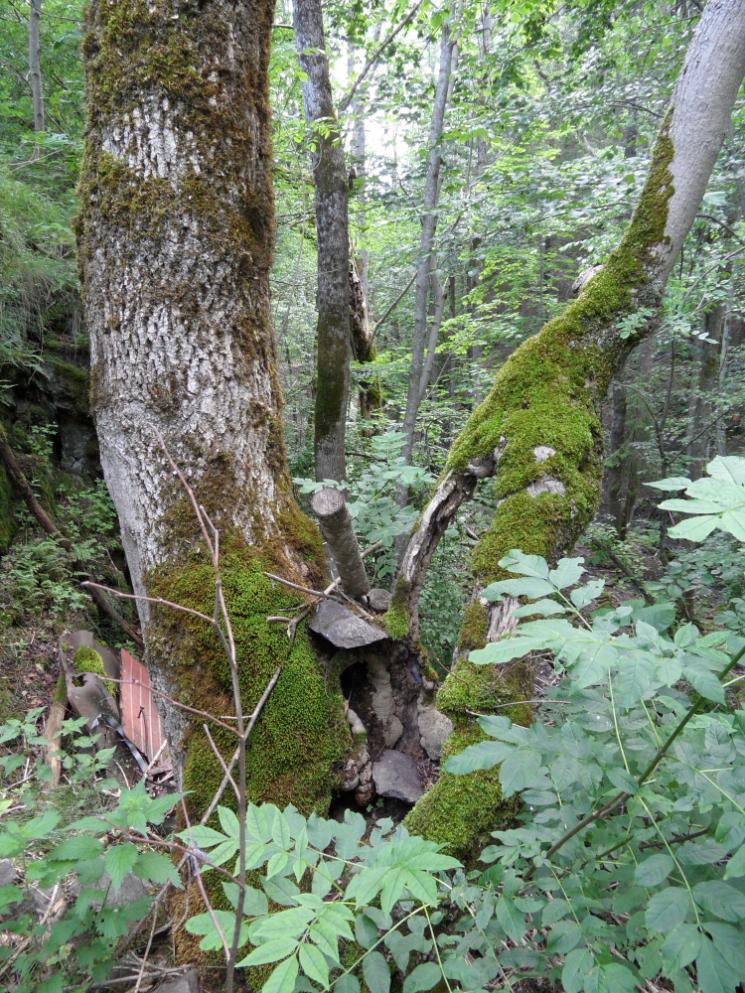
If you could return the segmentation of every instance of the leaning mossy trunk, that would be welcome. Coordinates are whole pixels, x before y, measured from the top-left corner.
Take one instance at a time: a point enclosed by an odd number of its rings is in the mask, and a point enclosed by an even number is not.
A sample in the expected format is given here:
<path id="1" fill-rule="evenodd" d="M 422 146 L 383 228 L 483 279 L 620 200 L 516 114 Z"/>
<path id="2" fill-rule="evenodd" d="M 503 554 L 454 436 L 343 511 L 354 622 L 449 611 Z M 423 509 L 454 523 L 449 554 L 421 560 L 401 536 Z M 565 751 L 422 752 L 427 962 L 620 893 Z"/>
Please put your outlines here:
<path id="1" fill-rule="evenodd" d="M 305 811 L 329 805 L 335 764 L 349 742 L 339 695 L 322 674 L 302 628 L 293 641 L 266 617 L 286 611 L 298 600 L 263 576 L 266 568 L 307 586 L 320 580 L 322 553 L 318 531 L 301 515 L 293 499 L 284 453 L 268 282 L 273 246 L 273 210 L 267 73 L 274 4 L 269 0 L 185 0 L 178 7 L 144 0 L 93 0 L 87 9 L 84 44 L 88 114 L 80 193 L 79 258 L 91 347 L 92 400 L 105 476 L 119 515 L 122 536 L 135 593 L 159 597 L 212 614 L 214 580 L 194 514 L 165 453 L 177 464 L 221 534 L 224 588 L 236 635 L 244 711 L 250 712 L 277 666 L 283 671 L 253 735 L 249 765 L 250 798 L 295 803 Z M 231 712 L 228 665 L 207 624 L 168 608 L 151 609 L 139 603 L 155 685 L 179 702 L 218 716 Z M 167 704 L 166 727 L 194 814 L 205 808 L 222 776 L 204 737 L 201 720 Z M 217 729 L 217 744 L 231 755 L 236 743 Z"/>
<path id="2" fill-rule="evenodd" d="M 633 346 L 649 332 L 657 315 L 668 275 L 695 216 L 726 130 L 745 68 L 745 20 L 739 0 L 712 0 L 704 10 L 654 148 L 647 182 L 622 242 L 566 309 L 512 355 L 499 372 L 490 394 L 472 415 L 450 452 L 445 472 L 412 537 L 403 560 L 394 601 L 397 633 L 408 606 L 408 634 L 418 637 L 417 602 L 427 564 L 440 537 L 464 499 L 470 498 L 479 480 L 491 477 L 497 508 L 492 524 L 474 548 L 472 563 L 477 586 L 462 635 L 463 653 L 437 698 L 457 728 L 448 746 L 451 753 L 473 740 L 471 713 L 504 712 L 505 701 L 526 698 L 525 679 L 500 678 L 484 699 L 484 674 L 467 661 L 467 652 L 501 636 L 512 625 L 510 604 L 488 605 L 479 599 L 482 588 L 503 576 L 498 562 L 514 547 L 552 560 L 569 550 L 593 516 L 599 503 L 602 465 L 601 405 L 610 383 Z M 408 817 L 409 826 L 466 854 L 480 831 L 497 828 L 513 811 L 501 807 L 495 774 L 477 773 L 462 782 L 446 774 Z"/>

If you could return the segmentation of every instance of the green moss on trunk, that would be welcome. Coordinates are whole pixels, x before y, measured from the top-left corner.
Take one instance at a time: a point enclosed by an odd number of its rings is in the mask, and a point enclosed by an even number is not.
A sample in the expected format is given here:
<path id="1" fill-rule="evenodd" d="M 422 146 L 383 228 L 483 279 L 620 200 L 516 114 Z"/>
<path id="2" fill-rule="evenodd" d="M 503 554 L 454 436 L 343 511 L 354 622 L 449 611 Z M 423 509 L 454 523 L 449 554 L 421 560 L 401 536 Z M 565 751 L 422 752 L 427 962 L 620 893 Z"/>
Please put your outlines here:
<path id="1" fill-rule="evenodd" d="M 304 627 L 300 627 L 293 642 L 288 641 L 284 625 L 267 623 L 267 617 L 284 613 L 298 604 L 297 595 L 263 577 L 264 565 L 249 548 L 226 544 L 221 563 L 224 593 L 236 641 L 244 713 L 250 714 L 277 667 L 283 670 L 254 730 L 248 751 L 248 793 L 252 802 L 272 801 L 281 807 L 291 802 L 304 812 L 327 810 L 335 783 L 333 768 L 353 746 L 337 681 L 322 673 Z M 164 646 L 163 660 L 177 696 L 185 704 L 218 715 L 232 712 L 230 672 L 227 658 L 213 631 L 202 621 L 162 608 L 155 609 L 147 636 L 152 653 Z M 211 615 L 214 596 L 214 576 L 210 564 L 196 559 L 162 570 L 148 580 L 151 593 Z M 197 721 L 185 741 L 184 785 L 195 813 L 206 809 L 222 778 L 222 771 Z M 235 748 L 235 736 L 217 726 L 211 730 L 219 748 L 228 759 Z M 169 646 L 179 645 L 176 657 L 166 655 Z"/>
<path id="2" fill-rule="evenodd" d="M 478 587 L 504 576 L 498 563 L 513 547 L 552 559 L 569 550 L 594 514 L 599 501 L 602 464 L 601 399 L 632 346 L 647 331 L 644 323 L 632 337 L 620 337 L 618 321 L 643 307 L 656 312 L 663 287 L 657 272 L 656 249 L 664 245 L 668 202 L 673 191 L 670 169 L 673 151 L 668 132 L 669 114 L 655 145 L 649 177 L 625 237 L 600 272 L 589 281 L 577 299 L 512 354 L 500 370 L 490 394 L 473 413 L 450 451 L 446 469 L 462 473 L 470 461 L 497 458 L 495 495 L 499 502 L 492 524 L 474 548 L 472 563 Z M 514 808 L 501 802 L 497 769 L 457 778 L 446 773 L 406 818 L 409 829 L 445 844 L 463 857 L 474 851 L 481 834 L 502 826 Z M 462 657 L 451 671 L 437 697 L 438 707 L 450 716 L 456 727 L 443 754 L 453 754 L 480 737 L 468 712 L 490 713 L 493 694 L 507 693 L 503 700 L 531 697 L 528 673 L 513 682 L 492 669 L 475 667 Z M 488 612 L 477 600 L 466 610 L 459 645 L 464 654 L 485 644 L 488 634 Z M 528 708 L 519 706 L 499 709 L 520 724 L 530 719 Z"/>

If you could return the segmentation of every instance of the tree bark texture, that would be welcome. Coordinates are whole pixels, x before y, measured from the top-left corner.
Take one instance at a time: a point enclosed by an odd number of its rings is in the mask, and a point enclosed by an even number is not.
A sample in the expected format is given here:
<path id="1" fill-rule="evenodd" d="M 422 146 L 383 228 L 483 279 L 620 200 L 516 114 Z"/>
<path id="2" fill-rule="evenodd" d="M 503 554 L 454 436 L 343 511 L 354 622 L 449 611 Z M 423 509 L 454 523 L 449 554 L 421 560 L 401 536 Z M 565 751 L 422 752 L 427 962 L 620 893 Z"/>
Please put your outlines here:
<path id="1" fill-rule="evenodd" d="M 30 0 L 28 34 L 29 50 L 28 54 L 29 74 L 29 80 L 32 96 L 33 122 L 33 130 L 38 133 L 44 131 L 45 125 L 45 120 L 43 90 L 43 80 L 40 62 L 40 24 L 42 0 Z"/>
<path id="2" fill-rule="evenodd" d="M 293 0 L 293 21 L 299 61 L 306 77 L 302 84 L 303 105 L 306 119 L 312 128 L 312 160 L 317 237 L 318 271 L 317 307 L 318 311 L 315 422 L 315 479 L 343 481 L 346 475 L 344 445 L 349 386 L 350 333 L 349 292 L 348 178 L 341 136 L 334 108 L 325 43 L 321 0 Z"/>
<path id="3" fill-rule="evenodd" d="M 311 502 L 311 506 L 319 521 L 321 532 L 326 542 L 338 571 L 341 587 L 348 596 L 358 599 L 369 592 L 370 585 L 354 531 L 351 518 L 342 492 L 332 487 L 325 487 L 315 493 Z"/>
<path id="4" fill-rule="evenodd" d="M 504 628 L 507 620 L 479 600 L 479 590 L 503 574 L 498 562 L 512 547 L 553 559 L 570 549 L 595 512 L 599 498 L 602 458 L 600 403 L 631 348 L 651 330 L 652 320 L 628 339 L 618 336 L 618 320 L 643 308 L 656 314 L 669 272 L 695 216 L 722 141 L 745 69 L 745 10 L 739 0 L 709 0 L 695 33 L 654 149 L 647 181 L 624 239 L 602 268 L 583 288 L 578 299 L 513 354 L 499 372 L 490 394 L 472 415 L 451 450 L 445 472 L 407 547 L 388 618 L 389 628 L 418 638 L 417 601 L 424 571 L 440 536 L 480 477 L 493 475 L 498 507 L 491 526 L 475 547 L 472 563 L 477 586 L 461 632 L 462 657 L 440 691 L 438 702 L 457 723 L 451 751 L 475 739 L 468 711 L 487 712 L 512 692 L 523 693 L 522 680 L 484 689 L 484 675 L 466 661 L 467 651 L 483 644 Z M 410 828 L 466 850 L 480 831 L 496 827 L 500 816 L 497 784 L 486 781 L 480 793 L 469 776 L 460 784 L 446 773 L 408 817 Z"/>
<path id="5" fill-rule="evenodd" d="M 327 805 L 334 782 L 330 769 L 350 743 L 338 696 L 321 674 L 303 626 L 290 643 L 283 629 L 265 618 L 292 609 L 293 596 L 264 577 L 265 569 L 308 586 L 322 580 L 322 550 L 319 531 L 296 507 L 286 466 L 268 284 L 273 245 L 270 127 L 267 74 L 274 5 L 272 0 L 185 0 L 177 9 L 133 0 L 95 0 L 88 7 L 84 43 L 88 112 L 80 193 L 79 258 L 91 347 L 92 395 L 105 477 L 119 516 L 124 547 L 136 593 L 160 597 L 212 615 L 216 587 L 193 511 L 164 451 L 164 446 L 220 531 L 223 588 L 236 639 L 244 712 L 251 712 L 278 666 L 283 669 L 249 744 L 249 798 L 291 802 L 306 810 Z M 228 663 L 213 631 L 201 621 L 161 606 L 139 605 L 155 685 L 181 703 L 217 715 L 231 712 Z M 166 709 L 166 729 L 195 812 L 206 809 L 223 773 L 201 733 L 201 723 L 170 704 Z M 236 740 L 217 726 L 214 738 L 229 760 Z"/>
<path id="6" fill-rule="evenodd" d="M 419 257 L 415 280 L 415 313 L 412 343 L 412 355 L 406 406 L 403 423 L 404 440 L 402 454 L 406 464 L 411 461 L 414 444 L 416 416 L 425 392 L 434 357 L 434 348 L 436 344 L 437 328 L 428 337 L 428 301 L 431 283 L 436 269 L 434 250 L 442 159 L 441 142 L 451 79 L 451 73 L 456 45 L 453 25 L 446 23 L 442 29 L 439 64 L 428 144 L 429 149 L 422 206 Z M 441 318 L 441 305 L 438 312 Z"/>

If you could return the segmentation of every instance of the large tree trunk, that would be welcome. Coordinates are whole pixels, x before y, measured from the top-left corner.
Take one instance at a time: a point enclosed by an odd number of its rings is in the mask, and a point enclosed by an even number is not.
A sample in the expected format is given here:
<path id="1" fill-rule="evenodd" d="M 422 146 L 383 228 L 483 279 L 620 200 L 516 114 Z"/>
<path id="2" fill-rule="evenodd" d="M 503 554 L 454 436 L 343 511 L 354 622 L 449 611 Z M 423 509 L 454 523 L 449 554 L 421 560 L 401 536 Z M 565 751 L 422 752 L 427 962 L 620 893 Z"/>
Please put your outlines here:
<path id="1" fill-rule="evenodd" d="M 625 236 L 599 273 L 586 284 L 578 299 L 515 352 L 500 370 L 490 394 L 472 415 L 451 450 L 445 472 L 412 537 L 403 560 L 388 621 L 394 631 L 418 637 L 417 602 L 424 571 L 440 537 L 464 499 L 471 497 L 479 478 L 493 476 L 498 507 L 491 526 L 474 548 L 472 564 L 477 586 L 461 637 L 462 656 L 439 694 L 438 703 L 456 723 L 456 733 L 449 746 L 451 752 L 476 739 L 469 713 L 489 711 L 525 688 L 519 676 L 494 685 L 494 670 L 469 665 L 466 653 L 509 628 L 509 608 L 484 606 L 477 596 L 484 585 L 503 575 L 498 562 L 513 547 L 553 559 L 570 549 L 595 512 L 598 503 L 602 463 L 601 400 L 632 347 L 651 330 L 653 319 L 627 339 L 618 335 L 618 319 L 642 309 L 656 315 L 668 275 L 696 213 L 726 130 L 745 68 L 745 10 L 739 0 L 710 0 L 698 25 L 653 152 L 648 179 Z M 445 774 L 409 816 L 410 828 L 467 852 L 479 832 L 495 828 L 500 818 L 499 792 L 494 777 L 477 773 L 463 779 Z M 512 719 L 525 719 L 518 707 Z"/>
<path id="2" fill-rule="evenodd" d="M 265 568 L 309 586 L 320 581 L 322 556 L 319 534 L 294 503 L 286 465 L 267 283 L 273 248 L 273 209 L 267 72 L 274 3 L 270 0 L 184 0 L 176 17 L 169 6 L 95 0 L 88 7 L 84 45 L 88 115 L 80 193 L 79 254 L 92 359 L 92 396 L 106 481 L 117 508 L 125 551 L 136 593 L 162 597 L 212 614 L 214 579 L 191 507 L 163 452 L 161 440 L 221 532 L 223 583 L 236 637 L 244 711 L 250 713 L 278 665 L 283 671 L 249 742 L 249 798 L 294 803 L 303 810 L 327 806 L 333 784 L 330 769 L 350 744 L 334 682 L 322 675 L 302 625 L 293 641 L 266 617 L 291 610 L 293 596 L 264 577 Z M 186 705 L 218 715 L 231 712 L 230 678 L 224 654 L 207 624 L 169 609 L 139 603 L 150 663 L 158 687 Z M 166 726 L 195 812 L 205 809 L 223 775 L 195 719 L 168 705 Z M 219 746 L 231 755 L 236 741 L 220 727 L 213 732 Z"/>

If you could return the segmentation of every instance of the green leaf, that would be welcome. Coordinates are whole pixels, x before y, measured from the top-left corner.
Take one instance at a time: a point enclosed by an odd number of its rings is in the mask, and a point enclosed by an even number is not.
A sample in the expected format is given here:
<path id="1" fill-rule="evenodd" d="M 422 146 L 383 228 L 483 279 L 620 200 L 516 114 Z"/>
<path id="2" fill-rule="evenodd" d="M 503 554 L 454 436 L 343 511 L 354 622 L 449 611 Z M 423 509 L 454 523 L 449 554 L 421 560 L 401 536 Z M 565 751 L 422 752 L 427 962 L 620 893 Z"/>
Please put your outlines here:
<path id="1" fill-rule="evenodd" d="M 513 635 L 504 637 L 498 641 L 489 644 L 482 649 L 473 650 L 469 654 L 469 661 L 477 665 L 492 664 L 504 664 L 529 654 L 546 646 L 543 639 L 533 638 L 522 635 L 519 632 Z"/>
<path id="2" fill-rule="evenodd" d="M 668 887 L 652 896 L 645 912 L 645 923 L 650 930 L 660 933 L 668 933 L 684 922 L 691 906 L 687 891 L 681 887 Z"/>
<path id="3" fill-rule="evenodd" d="M 104 859 L 105 868 L 111 880 L 114 890 L 118 890 L 125 876 L 132 871 L 139 857 L 138 849 L 131 842 L 124 842 L 108 849 Z"/>
<path id="4" fill-rule="evenodd" d="M 548 599 L 542 599 L 520 606 L 514 610 L 513 616 L 519 618 L 539 615 L 544 617 L 560 615 L 566 613 L 566 608 L 554 600 Z"/>
<path id="5" fill-rule="evenodd" d="M 391 983 L 390 970 L 385 958 L 379 951 L 372 951 L 362 961 L 364 981 L 371 993 L 389 993 Z"/>
<path id="6" fill-rule="evenodd" d="M 161 885 L 168 882 L 178 888 L 183 888 L 178 872 L 169 857 L 155 852 L 144 852 L 139 855 L 133 868 L 134 874 L 140 879 Z"/>
<path id="7" fill-rule="evenodd" d="M 556 588 L 549 580 L 534 578 L 525 577 L 516 579 L 501 581 L 489 584 L 483 591 L 481 595 L 489 602 L 497 601 L 506 595 L 514 598 L 523 597 L 534 599 L 550 596 L 556 592 Z"/>
<path id="8" fill-rule="evenodd" d="M 564 993 L 580 993 L 583 989 L 585 977 L 591 970 L 594 964 L 593 956 L 587 948 L 577 948 L 567 953 L 561 975 L 561 981 Z"/>
<path id="9" fill-rule="evenodd" d="M 412 972 L 405 978 L 403 986 L 403 993 L 418 993 L 432 989 L 438 983 L 441 978 L 441 972 L 439 968 L 435 963 L 427 962 L 416 966 Z"/>
<path id="10" fill-rule="evenodd" d="M 218 815 L 220 824 L 225 834 L 230 837 L 239 837 L 240 827 L 238 819 L 235 813 L 231 810 L 223 806 L 218 806 Z"/>
<path id="11" fill-rule="evenodd" d="M 297 978 L 299 970 L 298 960 L 296 956 L 292 956 L 276 967 L 262 987 L 262 993 L 293 993 L 295 982 Z"/>
<path id="12" fill-rule="evenodd" d="M 658 481 L 645 483 L 645 485 L 663 491 L 678 491 L 687 488 L 692 481 L 686 477 L 669 477 Z"/>
<path id="13" fill-rule="evenodd" d="M 313 944 L 304 943 L 300 945 L 299 952 L 300 967 L 305 975 L 310 979 L 318 983 L 324 989 L 328 988 L 329 980 L 329 967 L 321 950 Z"/>
<path id="14" fill-rule="evenodd" d="M 704 937 L 696 961 L 697 984 L 702 993 L 733 993 L 743 978 L 741 973 L 737 972 L 709 939 Z"/>
<path id="15" fill-rule="evenodd" d="M 578 583 L 585 571 L 583 567 L 584 558 L 580 557 L 574 558 L 563 558 L 559 560 L 555 569 L 551 570 L 548 577 L 551 583 L 560 589 L 565 589 L 566 587 L 573 586 Z"/>
<path id="16" fill-rule="evenodd" d="M 449 757 L 444 764 L 443 768 L 448 772 L 457 775 L 464 775 L 477 770 L 489 769 L 500 763 L 514 750 L 512 746 L 496 741 L 483 741 L 473 745 L 467 746 L 464 750 Z"/>
<path id="17" fill-rule="evenodd" d="M 694 886 L 693 891 L 696 901 L 701 907 L 720 919 L 735 922 L 745 919 L 745 894 L 733 885 L 719 880 L 710 880 L 698 883 Z"/>
<path id="18" fill-rule="evenodd" d="M 525 915 L 516 908 L 513 901 L 502 895 L 496 903 L 496 917 L 507 935 L 515 942 L 519 942 L 525 933 L 526 929 L 526 924 Z"/>
<path id="19" fill-rule="evenodd" d="M 51 851 L 48 857 L 49 861 L 82 861 L 98 856 L 103 850 L 103 845 L 97 838 L 93 838 L 88 835 L 76 835 L 65 839 Z"/>
<path id="20" fill-rule="evenodd" d="M 179 832 L 177 836 L 188 844 L 193 845 L 201 849 L 208 849 L 222 843 L 228 840 L 225 835 L 208 826 L 195 825 L 186 830 Z"/>
<path id="21" fill-rule="evenodd" d="M 549 575 L 549 566 L 542 556 L 526 554 L 517 549 L 513 549 L 498 562 L 499 566 L 508 571 L 522 575 L 536 578 L 547 579 Z"/>
<path id="22" fill-rule="evenodd" d="M 237 963 L 239 968 L 270 963 L 283 959 L 295 951 L 298 945 L 297 939 L 288 938 L 280 938 L 265 942 L 255 948 L 243 959 Z"/>
<path id="23" fill-rule="evenodd" d="M 681 924 L 667 935 L 661 950 L 664 963 L 668 970 L 680 970 L 689 965 L 698 955 L 702 941 L 702 936 L 697 927 L 691 924 Z"/>
<path id="24" fill-rule="evenodd" d="M 737 878 L 745 876 L 745 843 L 739 849 L 731 858 L 727 864 L 724 875 L 724 879 Z"/>
<path id="25" fill-rule="evenodd" d="M 703 698 L 716 703 L 725 703 L 725 691 L 716 675 L 708 670 L 700 669 L 695 670 L 690 668 L 684 674 L 693 687 Z"/>
<path id="26" fill-rule="evenodd" d="M 643 886 L 650 887 L 656 886 L 665 880 L 674 867 L 673 859 L 667 854 L 660 853 L 650 856 L 636 866 L 634 877 L 636 882 Z"/>

